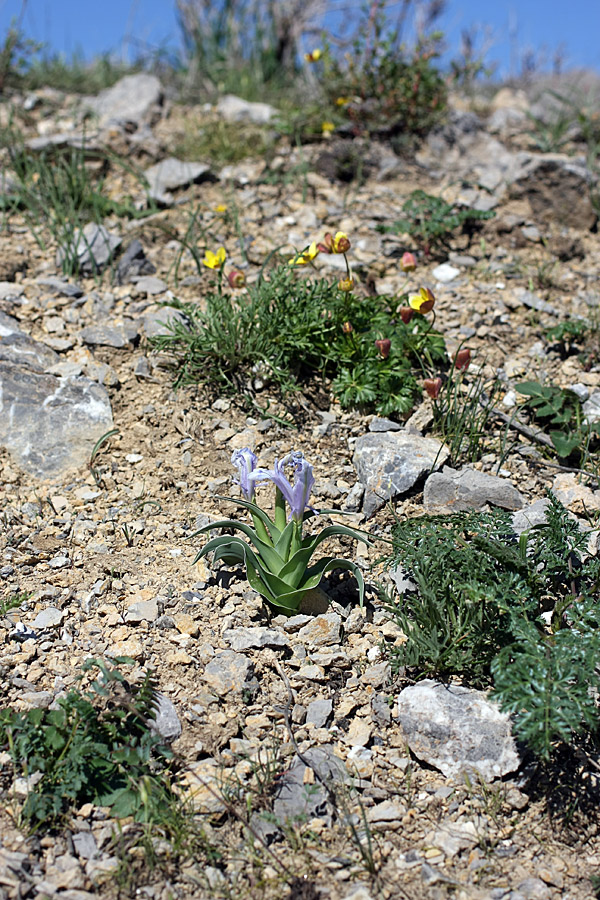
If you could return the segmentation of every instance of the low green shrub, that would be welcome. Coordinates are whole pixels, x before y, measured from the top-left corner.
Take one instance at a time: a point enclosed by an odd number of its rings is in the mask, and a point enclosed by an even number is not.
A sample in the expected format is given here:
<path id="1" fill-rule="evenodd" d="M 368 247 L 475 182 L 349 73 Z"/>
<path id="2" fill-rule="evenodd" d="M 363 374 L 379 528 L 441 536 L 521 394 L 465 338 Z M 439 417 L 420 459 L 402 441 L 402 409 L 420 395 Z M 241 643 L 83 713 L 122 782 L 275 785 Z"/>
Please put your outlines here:
<path id="1" fill-rule="evenodd" d="M 242 294 L 234 294 L 216 287 L 207 294 L 204 310 L 196 304 L 174 304 L 185 316 L 185 322 L 173 322 L 169 334 L 153 339 L 152 344 L 158 350 L 171 354 L 176 364 L 176 385 L 203 383 L 233 392 L 252 393 L 256 384 L 272 384 L 285 394 L 311 378 L 332 379 L 332 389 L 344 407 L 354 406 L 374 410 L 384 415 L 409 413 L 421 391 L 417 381 L 419 358 L 426 348 L 432 359 L 444 358 L 444 341 L 440 335 L 430 331 L 426 319 L 418 317 L 408 326 L 396 317 L 394 310 L 398 300 L 385 297 L 359 297 L 321 278 L 299 278 L 293 267 L 279 266 Z M 390 341 L 389 354 L 385 357 L 375 343 L 383 338 Z"/>
<path id="2" fill-rule="evenodd" d="M 141 683 L 132 687 L 118 668 L 93 660 L 84 665 L 84 671 L 97 667 L 101 672 L 86 691 L 72 690 L 51 709 L 32 709 L 21 713 L 10 708 L 0 709 L 0 747 L 10 754 L 14 776 L 30 778 L 30 786 L 21 811 L 21 819 L 31 828 L 58 825 L 75 809 L 87 802 L 109 807 L 115 817 L 131 816 L 146 823 L 157 820 L 175 799 L 168 774 L 173 754 L 150 727 L 156 716 L 156 678 L 148 671 Z M 117 664 L 132 663 L 128 658 L 116 659 Z"/>
<path id="3" fill-rule="evenodd" d="M 472 235 L 482 222 L 493 218 L 496 213 L 492 210 L 486 211 L 476 210 L 469 207 L 461 207 L 420 190 L 414 190 L 403 205 L 403 217 L 390 226 L 383 226 L 378 229 L 384 232 L 407 233 L 412 237 L 426 256 L 434 256 L 441 253 L 446 254 L 450 246 L 451 240 L 458 234 Z"/>
<path id="4" fill-rule="evenodd" d="M 491 686 L 502 708 L 515 714 L 515 734 L 543 758 L 549 758 L 557 741 L 569 741 L 576 732 L 597 728 L 597 706 L 594 694 L 600 687 L 597 662 L 600 645 L 600 609 L 597 599 L 600 576 L 600 559 L 586 554 L 587 536 L 559 502 L 551 495 L 544 522 L 517 536 L 512 527 L 510 514 L 499 510 L 424 517 L 396 524 L 393 532 L 394 550 L 388 564 L 401 568 L 411 584 L 398 599 L 384 594 L 388 613 L 406 635 L 406 643 L 389 651 L 395 671 L 404 668 L 410 676 L 459 677 L 476 686 Z"/>

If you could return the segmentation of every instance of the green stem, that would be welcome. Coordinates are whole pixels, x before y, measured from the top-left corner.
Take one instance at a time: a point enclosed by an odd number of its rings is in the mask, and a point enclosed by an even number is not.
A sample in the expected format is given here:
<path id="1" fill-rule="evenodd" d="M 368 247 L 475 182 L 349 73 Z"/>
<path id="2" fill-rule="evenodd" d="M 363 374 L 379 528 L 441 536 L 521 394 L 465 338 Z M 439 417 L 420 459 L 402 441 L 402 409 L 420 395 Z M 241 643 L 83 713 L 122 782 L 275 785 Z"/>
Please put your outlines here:
<path id="1" fill-rule="evenodd" d="M 276 488 L 275 507 L 275 513 L 274 520 L 276 528 L 280 531 L 283 531 L 286 525 L 286 506 L 284 497 L 279 488 Z"/>

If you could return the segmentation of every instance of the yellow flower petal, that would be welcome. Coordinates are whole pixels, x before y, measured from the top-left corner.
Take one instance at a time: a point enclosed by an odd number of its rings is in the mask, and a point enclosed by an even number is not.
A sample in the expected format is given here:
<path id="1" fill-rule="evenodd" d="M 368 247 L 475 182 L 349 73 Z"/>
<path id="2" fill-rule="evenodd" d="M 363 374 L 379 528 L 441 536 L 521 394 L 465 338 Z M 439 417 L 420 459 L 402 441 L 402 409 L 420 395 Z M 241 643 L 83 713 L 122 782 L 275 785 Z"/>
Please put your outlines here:
<path id="1" fill-rule="evenodd" d="M 206 251 L 204 260 L 203 261 L 203 265 L 211 269 L 218 269 L 222 267 L 226 259 L 226 252 L 224 247 L 220 247 L 215 254 L 209 250 Z"/>
<path id="2" fill-rule="evenodd" d="M 418 294 L 409 296 L 409 303 L 410 307 L 419 313 L 424 315 L 433 309 L 435 302 L 435 298 L 432 292 L 426 288 L 421 288 Z"/>

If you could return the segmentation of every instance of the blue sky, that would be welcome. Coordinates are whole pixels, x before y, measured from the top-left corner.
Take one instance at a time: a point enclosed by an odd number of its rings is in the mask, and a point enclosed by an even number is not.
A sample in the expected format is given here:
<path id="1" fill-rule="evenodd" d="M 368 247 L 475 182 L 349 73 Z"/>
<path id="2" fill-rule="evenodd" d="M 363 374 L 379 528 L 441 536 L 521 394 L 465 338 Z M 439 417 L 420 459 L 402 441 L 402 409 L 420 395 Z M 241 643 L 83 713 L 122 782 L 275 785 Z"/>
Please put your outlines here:
<path id="1" fill-rule="evenodd" d="M 441 22 L 450 49 L 458 46 L 462 29 L 478 26 L 489 26 L 491 44 L 487 58 L 498 63 L 500 74 L 509 75 L 511 60 L 510 30 L 516 33 L 520 51 L 530 49 L 539 54 L 545 49 L 546 58 L 550 60 L 555 50 L 562 45 L 567 67 L 589 67 L 600 70 L 600 0 L 572 0 L 566 5 L 558 0 L 491 0 L 487 4 L 477 0 L 448 0 L 446 12 Z M 54 51 L 68 55 L 80 49 L 86 57 L 106 51 L 121 53 L 125 36 L 129 34 L 145 46 L 178 48 L 180 38 L 177 25 L 174 0 L 78 0 L 27 0 L 21 26 L 28 36 L 47 45 Z M 19 15 L 23 0 L 0 0 L 0 41 L 13 18 Z M 363 0 L 348 0 L 348 6 L 355 6 L 358 14 Z"/>

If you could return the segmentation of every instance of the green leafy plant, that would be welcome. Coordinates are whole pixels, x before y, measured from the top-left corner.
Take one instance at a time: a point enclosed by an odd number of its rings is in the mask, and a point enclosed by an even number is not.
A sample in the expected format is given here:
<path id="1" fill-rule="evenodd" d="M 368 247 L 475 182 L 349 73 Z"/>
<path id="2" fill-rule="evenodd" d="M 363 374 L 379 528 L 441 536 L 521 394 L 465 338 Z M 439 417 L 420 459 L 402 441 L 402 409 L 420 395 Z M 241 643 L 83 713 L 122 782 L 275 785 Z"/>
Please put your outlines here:
<path id="1" fill-rule="evenodd" d="M 285 394 L 312 378 L 332 378 L 332 389 L 344 407 L 357 406 L 387 415 L 409 413 L 420 391 L 416 377 L 421 355 L 427 351 L 434 361 L 444 357 L 444 338 L 431 330 L 425 321 L 416 321 L 407 326 L 395 313 L 398 300 L 385 297 L 361 297 L 319 277 L 299 278 L 292 266 L 278 266 L 241 294 L 231 292 L 219 282 L 207 295 L 204 310 L 196 304 L 175 303 L 183 316 L 170 324 L 168 333 L 152 340 L 155 349 L 170 354 L 176 366 L 176 385 L 200 382 L 252 397 L 258 386 L 273 383 Z M 390 352 L 385 359 L 375 345 L 377 340 L 390 340 Z"/>
<path id="2" fill-rule="evenodd" d="M 406 667 L 409 673 L 448 677 L 458 675 L 477 685 L 491 685 L 503 709 L 514 713 L 516 734 L 541 756 L 548 759 L 557 741 L 569 741 L 574 733 L 597 726 L 597 708 L 591 688 L 600 686 L 596 665 L 600 641 L 600 615 L 596 599 L 600 576 L 600 560 L 586 551 L 588 537 L 555 498 L 550 495 L 545 522 L 517 536 L 512 529 L 510 514 L 500 511 L 420 518 L 397 524 L 393 532 L 394 552 L 389 562 L 401 568 L 409 582 L 401 598 L 386 597 L 388 612 L 406 635 L 406 643 L 391 650 L 394 667 Z"/>
<path id="3" fill-rule="evenodd" d="M 365 8 L 365 19 L 358 30 L 352 51 L 342 59 L 333 54 L 327 44 L 318 67 L 322 89 L 336 118 L 349 122 L 355 134 L 384 133 L 391 136 L 398 148 L 407 147 L 414 138 L 427 134 L 444 116 L 447 104 L 447 88 L 444 78 L 434 63 L 439 54 L 442 34 L 438 31 L 422 37 L 411 50 L 401 43 L 400 30 L 391 28 L 385 13 L 385 4 L 374 3 Z"/>
<path id="4" fill-rule="evenodd" d="M 169 777 L 165 777 L 171 763 L 172 753 L 150 727 L 156 715 L 156 681 L 153 673 L 147 672 L 141 683 L 132 688 L 119 668 L 107 666 L 103 661 L 90 660 L 84 666 L 84 672 L 96 666 L 101 673 L 85 692 L 71 690 L 53 709 L 36 709 L 20 712 L 7 708 L 0 711 L 0 747 L 9 752 L 15 774 L 29 779 L 29 789 L 21 811 L 22 819 L 32 828 L 57 824 L 73 809 L 87 802 L 110 807 L 112 815 L 120 817 L 132 815 L 136 820 L 148 822 L 156 819 L 173 798 Z M 117 658 L 116 664 L 132 663 L 128 658 Z"/>
<path id="5" fill-rule="evenodd" d="M 220 528 L 232 528 L 247 536 L 249 543 L 236 536 L 226 535 L 213 538 L 197 553 L 195 562 L 213 551 L 213 562 L 220 559 L 228 565 L 243 564 L 250 584 L 278 614 L 292 615 L 297 611 L 306 592 L 317 587 L 324 573 L 333 569 L 346 569 L 353 572 L 358 582 L 361 606 L 364 593 L 364 579 L 358 566 L 349 560 L 328 556 L 311 565 L 310 560 L 318 546 L 327 539 L 336 536 L 346 536 L 370 544 L 363 534 L 345 526 L 336 524 L 325 527 L 316 535 L 303 535 L 303 527 L 306 520 L 317 513 L 308 505 L 314 479 L 312 468 L 299 451 L 291 453 L 280 461 L 276 460 L 272 471 L 257 467 L 258 459 L 248 447 L 233 453 L 232 462 L 237 466 L 240 476 L 239 482 L 244 498 L 231 501 L 250 512 L 253 526 L 236 520 L 223 520 L 212 523 L 194 533 L 193 537 Z M 274 519 L 253 501 L 256 481 L 269 480 L 276 486 Z M 283 470 L 290 465 L 294 471 L 294 484 L 290 483 Z M 286 503 L 291 513 L 287 522 Z"/>
<path id="6" fill-rule="evenodd" d="M 546 428 L 558 456 L 566 459 L 578 450 L 581 457 L 587 457 L 593 428 L 585 423 L 579 397 L 572 391 L 560 388 L 552 384 L 543 385 L 537 382 L 524 382 L 516 385 L 516 390 L 527 397 L 526 405 L 537 422 Z"/>
<path id="7" fill-rule="evenodd" d="M 543 153 L 560 152 L 571 140 L 574 122 L 574 117 L 572 113 L 564 110 L 557 110 L 549 117 L 536 116 L 527 110 L 526 114 L 532 126 L 528 133 L 533 142 L 536 149 Z"/>
<path id="8" fill-rule="evenodd" d="M 452 239 L 457 232 L 471 237 L 482 222 L 493 218 L 496 213 L 492 210 L 486 211 L 476 210 L 469 207 L 461 207 L 429 194 L 420 189 L 412 192 L 403 205 L 403 217 L 390 226 L 379 227 L 383 232 L 407 233 L 412 236 L 427 257 L 448 251 Z"/>

